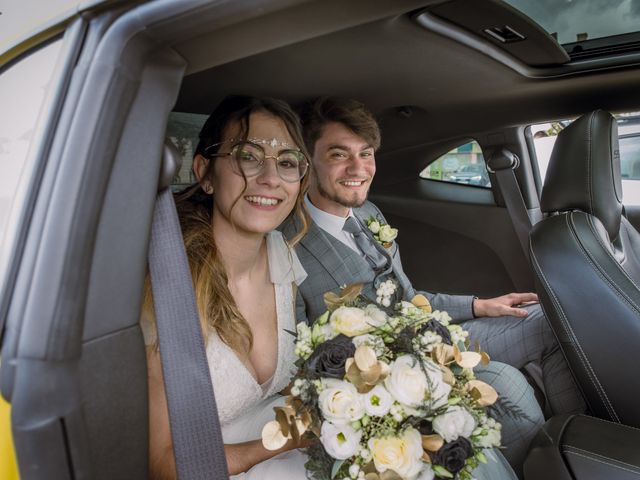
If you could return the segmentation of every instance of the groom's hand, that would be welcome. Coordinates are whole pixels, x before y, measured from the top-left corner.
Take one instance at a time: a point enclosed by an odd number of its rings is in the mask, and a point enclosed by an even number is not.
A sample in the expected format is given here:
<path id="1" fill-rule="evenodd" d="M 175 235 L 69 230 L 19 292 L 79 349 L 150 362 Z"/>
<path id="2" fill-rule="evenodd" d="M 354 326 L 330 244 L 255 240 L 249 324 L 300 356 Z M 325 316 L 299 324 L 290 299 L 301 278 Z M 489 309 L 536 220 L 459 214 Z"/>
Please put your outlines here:
<path id="1" fill-rule="evenodd" d="M 473 312 L 476 317 L 492 317 L 507 316 L 526 317 L 528 314 L 527 310 L 517 307 L 519 306 L 526 305 L 538 302 L 538 296 L 534 293 L 512 293 L 498 297 L 487 299 L 479 299 L 477 298 L 473 300 Z"/>

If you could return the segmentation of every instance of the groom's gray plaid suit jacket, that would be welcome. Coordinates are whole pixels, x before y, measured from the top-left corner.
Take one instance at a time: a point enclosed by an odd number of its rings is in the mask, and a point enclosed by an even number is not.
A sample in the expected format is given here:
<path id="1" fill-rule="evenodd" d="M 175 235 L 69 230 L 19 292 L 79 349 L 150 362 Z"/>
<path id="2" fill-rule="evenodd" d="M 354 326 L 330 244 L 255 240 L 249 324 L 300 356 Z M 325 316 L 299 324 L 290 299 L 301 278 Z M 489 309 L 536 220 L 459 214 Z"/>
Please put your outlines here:
<path id="1" fill-rule="evenodd" d="M 311 222 L 308 232 L 296 246 L 296 252 L 308 275 L 306 280 L 299 286 L 299 296 L 297 308 L 298 321 L 306 315 L 310 323 L 327 310 L 323 298 L 323 294 L 330 291 L 337 292 L 342 286 L 354 283 L 362 283 L 366 286 L 364 293 L 374 299 L 373 285 L 376 275 L 362 255 L 354 251 L 343 243 Z M 435 310 L 446 310 L 455 321 L 461 321 L 473 318 L 471 307 L 473 297 L 419 292 L 427 297 Z M 410 300 L 416 293 L 402 268 L 398 244 L 394 241 L 386 253 L 391 257 L 393 272 L 404 294 L 404 299 Z M 380 210 L 371 202 L 366 202 L 363 206 L 354 210 L 354 214 L 365 226 L 367 218 L 374 217 L 386 223 Z M 290 221 L 283 228 L 283 232 L 287 238 L 292 238 L 296 232 L 295 225 Z"/>

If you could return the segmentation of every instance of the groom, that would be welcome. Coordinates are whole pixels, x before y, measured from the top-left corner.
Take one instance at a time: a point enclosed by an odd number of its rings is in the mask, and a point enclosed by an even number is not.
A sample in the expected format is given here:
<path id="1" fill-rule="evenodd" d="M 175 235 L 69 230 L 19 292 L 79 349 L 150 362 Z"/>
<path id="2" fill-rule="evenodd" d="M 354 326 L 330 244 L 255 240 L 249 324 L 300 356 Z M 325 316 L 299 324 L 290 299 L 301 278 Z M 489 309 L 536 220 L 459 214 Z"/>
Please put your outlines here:
<path id="1" fill-rule="evenodd" d="M 403 290 L 405 299 L 410 299 L 417 293 L 403 271 L 397 243 L 393 241 L 387 250 L 373 241 L 365 222 L 370 217 L 385 220 L 378 208 L 366 199 L 375 171 L 375 152 L 380 144 L 380 132 L 373 115 L 358 101 L 322 97 L 310 107 L 302 118 L 305 129 L 305 141 L 312 158 L 312 174 L 306 204 L 313 220 L 307 233 L 297 245 L 296 251 L 309 277 L 299 286 L 298 305 L 298 319 L 305 317 L 312 321 L 326 310 L 322 294 L 352 283 L 363 283 L 369 287 L 368 296 L 375 299 L 374 290 L 380 281 L 392 276 Z M 457 296 L 420 292 L 427 296 L 433 308 L 447 311 L 455 323 L 464 322 L 463 326 L 494 359 L 522 368 L 526 363 L 538 361 L 542 366 L 550 402 L 555 413 L 583 410 L 583 405 L 555 339 L 538 305 L 519 308 L 515 306 L 537 298 L 534 294 L 512 294 L 492 299 L 481 300 L 471 296 Z M 519 421 L 502 417 L 504 442 L 510 446 L 504 453 L 517 470 L 524 458 L 529 442 L 544 419 L 530 389 L 518 371 L 505 365 L 493 362 L 482 376 L 498 390 L 502 397 L 524 409 L 532 421 Z M 290 222 L 283 229 L 286 236 L 292 238 L 297 228 Z"/>

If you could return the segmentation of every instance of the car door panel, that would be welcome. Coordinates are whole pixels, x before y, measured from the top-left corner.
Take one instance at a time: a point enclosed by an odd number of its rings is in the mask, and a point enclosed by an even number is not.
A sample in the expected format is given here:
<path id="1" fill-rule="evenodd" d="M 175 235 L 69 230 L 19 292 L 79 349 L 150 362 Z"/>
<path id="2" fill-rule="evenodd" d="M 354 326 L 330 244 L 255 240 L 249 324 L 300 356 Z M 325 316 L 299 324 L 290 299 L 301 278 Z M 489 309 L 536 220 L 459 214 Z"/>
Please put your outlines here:
<path id="1" fill-rule="evenodd" d="M 401 247 L 404 269 L 416 288 L 428 291 L 456 294 L 471 294 L 490 297 L 513 291 L 526 291 L 532 289 L 532 280 L 506 209 L 494 205 L 492 190 L 417 178 L 393 185 L 377 189 L 371 198 L 381 209 L 391 225 L 399 230 L 398 242 Z"/>
<path id="2" fill-rule="evenodd" d="M 139 29 L 138 19 L 130 23 L 123 16 L 105 31 L 103 18 L 98 15 L 92 20 L 86 38 L 98 41 L 85 43 L 79 60 L 69 68 L 72 76 L 57 122 L 51 126 L 52 146 L 48 149 L 41 183 L 37 191 L 21 262 L 16 266 L 18 272 L 8 314 L 7 335 L 3 347 L 3 359 L 11 360 L 2 365 L 3 393 L 13 404 L 12 428 L 23 478 L 146 478 L 148 473 L 148 422 L 147 375 L 144 340 L 138 323 L 149 233 L 157 187 L 166 120 L 175 101 L 186 61 Z M 97 38 L 93 26 L 102 33 Z"/>

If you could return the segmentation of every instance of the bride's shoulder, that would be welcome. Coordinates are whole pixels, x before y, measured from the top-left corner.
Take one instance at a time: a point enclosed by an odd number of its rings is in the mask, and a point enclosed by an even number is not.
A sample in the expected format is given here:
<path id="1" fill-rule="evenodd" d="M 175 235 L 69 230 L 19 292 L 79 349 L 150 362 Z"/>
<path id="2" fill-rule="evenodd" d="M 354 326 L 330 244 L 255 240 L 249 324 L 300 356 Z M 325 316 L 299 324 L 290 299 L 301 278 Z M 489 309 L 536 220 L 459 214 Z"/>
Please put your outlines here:
<path id="1" fill-rule="evenodd" d="M 272 282 L 278 284 L 295 282 L 298 286 L 305 279 L 307 275 L 294 249 L 289 246 L 281 231 L 275 230 L 268 233 L 266 237 L 267 245 L 267 252 L 271 278 Z"/>

